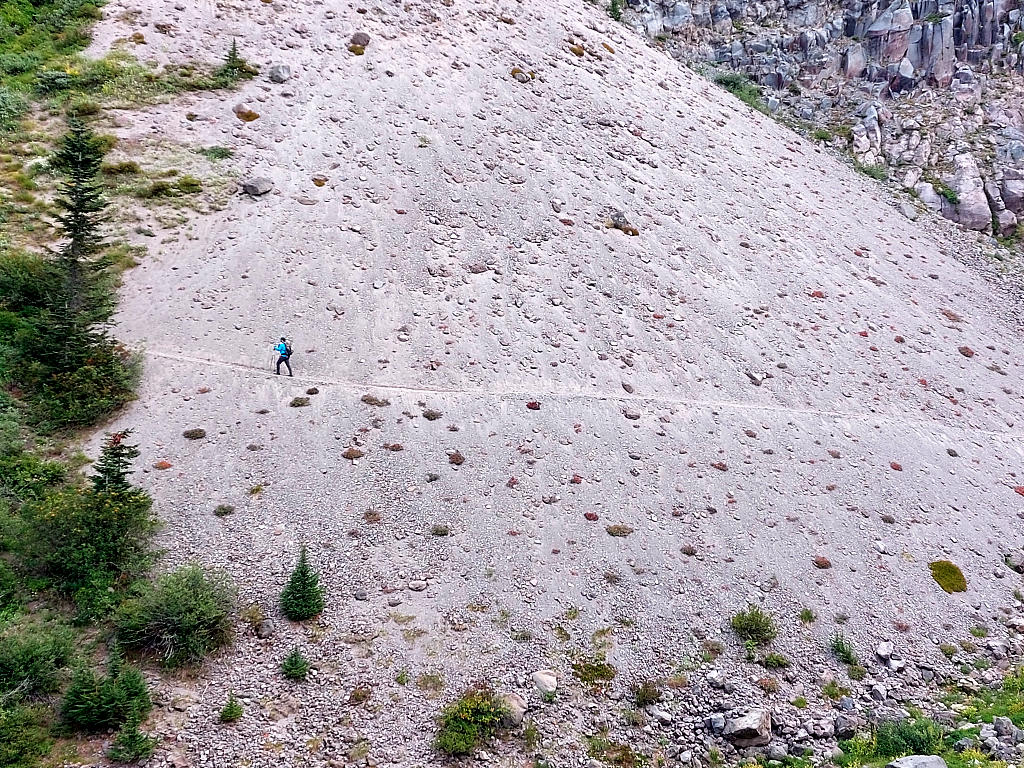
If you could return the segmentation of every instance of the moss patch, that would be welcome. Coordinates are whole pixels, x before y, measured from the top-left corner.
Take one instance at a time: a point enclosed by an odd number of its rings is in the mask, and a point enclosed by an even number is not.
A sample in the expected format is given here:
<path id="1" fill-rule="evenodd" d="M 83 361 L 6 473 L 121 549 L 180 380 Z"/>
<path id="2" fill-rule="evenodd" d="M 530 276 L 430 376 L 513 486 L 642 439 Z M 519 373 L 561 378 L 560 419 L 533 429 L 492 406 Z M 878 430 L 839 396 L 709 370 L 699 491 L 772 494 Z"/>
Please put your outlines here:
<path id="1" fill-rule="evenodd" d="M 965 592 L 967 588 L 967 582 L 960 568 L 953 563 L 947 560 L 933 561 L 929 565 L 933 578 L 945 592 L 949 593 L 960 592 Z"/>

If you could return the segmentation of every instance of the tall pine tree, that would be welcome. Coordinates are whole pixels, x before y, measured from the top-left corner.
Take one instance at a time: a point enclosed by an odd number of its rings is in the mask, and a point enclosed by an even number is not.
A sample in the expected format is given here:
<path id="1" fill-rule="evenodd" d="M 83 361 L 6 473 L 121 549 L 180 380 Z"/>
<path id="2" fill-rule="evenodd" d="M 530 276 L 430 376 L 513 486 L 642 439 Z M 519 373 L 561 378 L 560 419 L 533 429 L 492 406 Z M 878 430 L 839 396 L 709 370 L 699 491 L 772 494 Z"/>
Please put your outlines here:
<path id="1" fill-rule="evenodd" d="M 81 120 L 71 117 L 68 128 L 53 158 L 53 166 L 64 176 L 56 203 L 61 212 L 57 217 L 62 233 L 63 241 L 58 251 L 56 263 L 60 278 L 50 299 L 50 341 L 41 345 L 40 356 L 53 372 L 74 371 L 95 354 L 95 347 L 106 342 L 106 327 L 113 313 L 114 296 L 107 273 L 108 262 L 103 257 L 104 245 L 100 230 L 106 205 L 100 171 L 105 152 L 102 140 Z"/>

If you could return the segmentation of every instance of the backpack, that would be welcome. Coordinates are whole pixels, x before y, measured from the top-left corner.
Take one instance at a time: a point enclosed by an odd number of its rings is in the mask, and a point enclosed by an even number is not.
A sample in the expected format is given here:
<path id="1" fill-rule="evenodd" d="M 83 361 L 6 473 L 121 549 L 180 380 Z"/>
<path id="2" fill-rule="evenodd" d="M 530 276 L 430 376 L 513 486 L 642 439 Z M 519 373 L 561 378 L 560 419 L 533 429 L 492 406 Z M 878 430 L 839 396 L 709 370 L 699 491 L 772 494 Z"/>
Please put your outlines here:
<path id="1" fill-rule="evenodd" d="M 292 357 L 292 348 L 290 344 L 291 343 L 285 342 L 285 356 L 290 358 L 291 355 Z"/>

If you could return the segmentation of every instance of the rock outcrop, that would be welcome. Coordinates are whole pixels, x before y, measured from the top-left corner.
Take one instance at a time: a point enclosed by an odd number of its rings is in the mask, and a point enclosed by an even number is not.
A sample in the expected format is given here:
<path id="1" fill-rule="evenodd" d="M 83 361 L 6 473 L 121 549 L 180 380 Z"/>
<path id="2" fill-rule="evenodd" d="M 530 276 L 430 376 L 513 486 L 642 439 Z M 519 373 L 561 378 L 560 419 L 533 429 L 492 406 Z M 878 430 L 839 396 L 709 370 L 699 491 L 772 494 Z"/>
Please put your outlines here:
<path id="1" fill-rule="evenodd" d="M 860 165 L 886 167 L 889 176 L 917 195 L 933 209 L 968 228 L 1006 236 L 1015 233 L 1021 215 L 1024 168 L 1024 15 L 1020 0 L 851 0 L 836 4 L 813 0 L 715 3 L 704 0 L 632 0 L 631 22 L 665 41 L 677 57 L 743 72 L 767 90 L 767 106 L 809 124 L 819 137 L 850 152 Z"/>

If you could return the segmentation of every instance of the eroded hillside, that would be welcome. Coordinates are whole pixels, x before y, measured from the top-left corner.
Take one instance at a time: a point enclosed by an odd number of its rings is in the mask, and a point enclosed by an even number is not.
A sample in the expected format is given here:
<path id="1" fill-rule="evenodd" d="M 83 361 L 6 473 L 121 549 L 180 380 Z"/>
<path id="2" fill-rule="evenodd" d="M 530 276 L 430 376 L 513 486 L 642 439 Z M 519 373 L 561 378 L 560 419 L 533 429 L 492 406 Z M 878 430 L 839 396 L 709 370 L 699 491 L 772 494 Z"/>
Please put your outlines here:
<path id="1" fill-rule="evenodd" d="M 125 278 L 119 334 L 147 351 L 141 398 L 117 423 L 137 430 L 148 470 L 142 481 L 158 501 L 168 565 L 192 559 L 227 569 L 274 626 L 248 631 L 195 677 L 163 685 L 162 758 L 179 765 L 297 765 L 363 759 L 409 767 L 438 760 L 429 747 L 439 707 L 477 679 L 526 698 L 545 756 L 560 767 L 586 759 L 582 737 L 602 730 L 645 753 L 702 759 L 711 743 L 736 756 L 704 717 L 750 704 L 774 710 L 776 744 L 826 755 L 835 743 L 834 707 L 819 689 L 833 676 L 852 692 L 850 718 L 934 697 L 936 686 L 961 674 L 938 648 L 984 623 L 993 635 L 976 650 L 1005 660 L 1021 649 L 1021 579 L 1003 560 L 1022 546 L 1024 447 L 1020 344 L 1005 297 L 954 257 L 960 237 L 944 224 L 908 221 L 871 181 L 651 48 L 596 7 L 580 3 L 196 2 L 113 0 L 97 30 L 96 51 L 141 31 L 135 55 L 162 62 L 216 57 L 232 40 L 264 71 L 238 94 L 197 95 L 121 119 L 122 146 L 228 147 L 237 178 L 267 177 L 274 189 L 176 225 L 139 209 L 150 255 Z M 764 604 L 782 628 L 772 647 L 795 662 L 770 692 L 729 629 L 729 617 L 749 603 Z M 302 542 L 329 588 L 320 620 L 301 626 L 280 618 L 276 601 Z M 631 682 L 688 674 L 643 732 L 619 716 Z M 851 682 L 827 654 L 839 615 L 869 675 Z M 618 671 L 606 690 L 575 678 L 572 663 L 596 654 Z M 963 568 L 969 591 L 947 595 L 931 578 L 928 563 L 948 559 Z M 315 665 L 309 684 L 284 681 L 279 662 L 297 644 Z M 273 375 L 271 348 L 281 334 L 295 339 L 294 379 Z M 212 725 L 229 689 L 244 700 L 248 715 L 231 728 Z M 530 676 L 541 668 L 555 671 L 558 697 L 541 697 Z M 871 654 L 879 641 L 892 641 L 899 664 Z M 524 747 L 510 741 L 496 750 L 517 761 Z M 349 48 L 354 33 L 370 37 L 361 56 Z M 371 689 L 369 700 L 349 703 L 356 686 Z M 806 606 L 819 620 L 805 625 L 796 616 Z M 181 437 L 191 427 L 207 431 L 202 441 Z M 234 504 L 234 515 L 214 516 L 217 504 Z"/>

